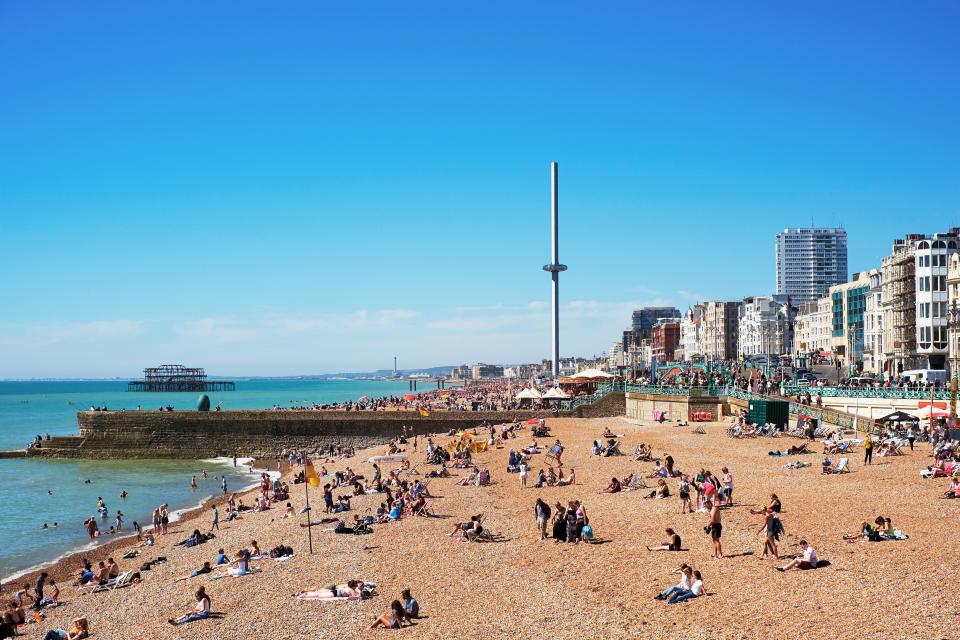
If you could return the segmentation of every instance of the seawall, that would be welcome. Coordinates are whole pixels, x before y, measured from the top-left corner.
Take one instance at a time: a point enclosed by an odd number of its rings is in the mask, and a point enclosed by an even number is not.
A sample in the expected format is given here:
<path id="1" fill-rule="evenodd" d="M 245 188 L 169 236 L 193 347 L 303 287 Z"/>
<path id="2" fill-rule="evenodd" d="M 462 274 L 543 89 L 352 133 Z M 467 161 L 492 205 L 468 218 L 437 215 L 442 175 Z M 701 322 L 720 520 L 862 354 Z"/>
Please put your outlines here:
<path id="1" fill-rule="evenodd" d="M 486 423 L 498 424 L 523 420 L 533 417 L 550 417 L 550 412 L 515 411 L 501 412 L 433 412 L 425 418 L 416 412 L 387 411 L 369 412 L 236 410 L 215 412 L 173 411 L 77 412 L 79 435 L 56 438 L 27 453 L 31 456 L 39 456 L 116 459 L 123 458 L 158 458 L 197 459 L 221 456 L 277 457 L 283 448 L 303 449 L 310 452 L 321 451 L 332 445 L 345 445 L 359 448 L 381 445 L 400 434 L 403 424 L 412 427 L 415 434 L 439 433 L 470 428 Z"/>

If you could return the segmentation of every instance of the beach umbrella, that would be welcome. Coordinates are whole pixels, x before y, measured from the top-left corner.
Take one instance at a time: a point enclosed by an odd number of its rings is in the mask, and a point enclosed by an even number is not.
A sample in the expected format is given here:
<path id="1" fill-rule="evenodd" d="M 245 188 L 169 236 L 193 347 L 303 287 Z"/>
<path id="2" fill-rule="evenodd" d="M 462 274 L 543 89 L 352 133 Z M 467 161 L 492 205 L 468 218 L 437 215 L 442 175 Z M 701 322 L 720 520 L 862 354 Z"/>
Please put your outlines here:
<path id="1" fill-rule="evenodd" d="M 876 420 L 881 423 L 894 422 L 898 423 L 916 421 L 919 419 L 903 411 L 897 410 Z"/>

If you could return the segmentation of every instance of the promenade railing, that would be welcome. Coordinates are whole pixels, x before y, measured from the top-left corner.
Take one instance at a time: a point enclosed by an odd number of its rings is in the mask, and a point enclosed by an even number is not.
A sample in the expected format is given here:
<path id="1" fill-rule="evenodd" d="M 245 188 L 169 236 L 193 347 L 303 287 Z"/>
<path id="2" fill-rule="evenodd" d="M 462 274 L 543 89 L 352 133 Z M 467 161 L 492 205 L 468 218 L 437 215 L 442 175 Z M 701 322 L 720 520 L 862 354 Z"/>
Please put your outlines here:
<path id="1" fill-rule="evenodd" d="M 896 388 L 887 388 L 877 389 L 853 387 L 807 387 L 789 386 L 784 389 L 785 393 L 792 396 L 808 393 L 812 396 L 853 398 L 878 399 L 930 400 L 932 393 L 928 390 L 923 390 Z M 947 390 L 933 391 L 933 399 L 938 400 L 949 400 L 951 393 Z"/>

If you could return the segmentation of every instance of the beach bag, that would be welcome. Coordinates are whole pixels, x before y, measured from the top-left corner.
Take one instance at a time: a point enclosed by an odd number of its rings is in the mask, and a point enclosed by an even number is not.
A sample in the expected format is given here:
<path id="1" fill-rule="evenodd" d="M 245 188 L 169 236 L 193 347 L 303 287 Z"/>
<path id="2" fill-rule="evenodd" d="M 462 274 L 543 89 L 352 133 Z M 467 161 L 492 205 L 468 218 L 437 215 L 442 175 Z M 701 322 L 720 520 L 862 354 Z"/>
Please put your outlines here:
<path id="1" fill-rule="evenodd" d="M 585 540 L 589 540 L 593 538 L 593 531 L 591 525 L 584 525 L 582 531 L 582 535 Z"/>

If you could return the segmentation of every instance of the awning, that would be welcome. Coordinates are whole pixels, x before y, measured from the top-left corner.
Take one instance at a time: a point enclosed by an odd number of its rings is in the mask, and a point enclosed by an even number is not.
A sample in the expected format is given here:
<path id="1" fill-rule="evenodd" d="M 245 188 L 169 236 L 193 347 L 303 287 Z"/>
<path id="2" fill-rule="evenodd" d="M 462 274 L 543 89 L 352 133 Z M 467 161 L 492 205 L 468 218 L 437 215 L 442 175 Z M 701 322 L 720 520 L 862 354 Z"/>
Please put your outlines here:
<path id="1" fill-rule="evenodd" d="M 515 396 L 515 399 L 540 399 L 542 396 L 539 391 L 533 388 L 525 388 Z"/>

